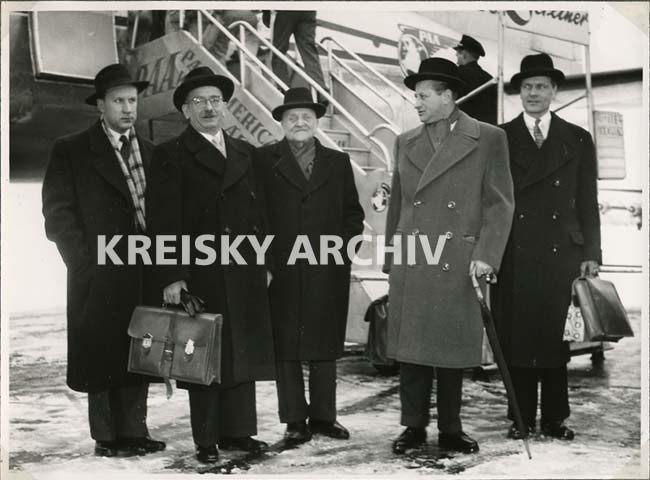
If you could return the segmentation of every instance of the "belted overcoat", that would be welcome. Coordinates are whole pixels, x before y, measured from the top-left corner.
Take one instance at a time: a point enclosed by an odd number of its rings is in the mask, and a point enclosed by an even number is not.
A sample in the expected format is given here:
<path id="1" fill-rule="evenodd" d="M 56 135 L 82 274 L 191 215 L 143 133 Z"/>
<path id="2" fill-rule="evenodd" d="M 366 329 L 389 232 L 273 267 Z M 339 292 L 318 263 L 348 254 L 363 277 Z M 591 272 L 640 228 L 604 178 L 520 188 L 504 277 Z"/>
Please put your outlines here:
<path id="1" fill-rule="evenodd" d="M 508 161 L 508 148 L 504 132 L 496 127 L 476 120 L 461 112 L 453 129 L 435 152 L 423 125 L 399 135 L 395 147 L 395 161 L 386 230 L 387 242 L 395 236 L 401 237 L 402 262 L 398 264 L 394 255 L 386 260 L 389 273 L 388 356 L 402 362 L 448 368 L 465 368 L 479 365 L 481 361 L 482 335 L 483 330 L 479 306 L 468 274 L 471 260 L 482 260 L 495 268 L 499 267 L 512 221 L 513 193 Z M 437 265 L 427 260 L 420 242 L 426 237 L 433 252 L 441 235 L 446 240 Z M 416 240 L 415 263 L 407 266 L 407 235 Z"/>

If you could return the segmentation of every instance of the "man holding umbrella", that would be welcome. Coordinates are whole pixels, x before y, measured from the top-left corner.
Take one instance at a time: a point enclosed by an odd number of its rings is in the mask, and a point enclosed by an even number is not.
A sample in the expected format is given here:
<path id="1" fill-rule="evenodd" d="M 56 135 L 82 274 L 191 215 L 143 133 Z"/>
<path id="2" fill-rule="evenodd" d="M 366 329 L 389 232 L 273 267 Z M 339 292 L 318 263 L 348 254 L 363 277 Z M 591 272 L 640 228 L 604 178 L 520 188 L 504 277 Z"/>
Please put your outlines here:
<path id="1" fill-rule="evenodd" d="M 463 369 L 480 366 L 483 332 L 481 314 L 471 282 L 471 276 L 481 277 L 495 272 L 499 266 L 511 224 L 513 208 L 513 194 L 508 162 L 508 150 L 504 131 L 472 118 L 458 109 L 454 101 L 467 89 L 454 63 L 442 58 L 429 58 L 422 62 L 417 73 L 407 76 L 404 81 L 407 87 L 415 91 L 415 107 L 423 125 L 398 136 L 395 147 L 392 187 L 386 227 L 387 243 L 401 237 L 402 259 L 406 259 L 407 236 L 427 236 L 430 246 L 442 235 L 446 240 L 439 264 L 429 264 L 421 251 L 416 252 L 415 264 L 406 265 L 388 257 L 384 269 L 389 271 L 388 356 L 400 362 L 400 378 L 401 422 L 406 428 L 393 443 L 393 452 L 400 453 L 425 443 L 434 368 L 436 372 L 439 443 L 441 448 L 469 453 L 478 451 L 478 443 L 463 432 L 460 416 Z"/>

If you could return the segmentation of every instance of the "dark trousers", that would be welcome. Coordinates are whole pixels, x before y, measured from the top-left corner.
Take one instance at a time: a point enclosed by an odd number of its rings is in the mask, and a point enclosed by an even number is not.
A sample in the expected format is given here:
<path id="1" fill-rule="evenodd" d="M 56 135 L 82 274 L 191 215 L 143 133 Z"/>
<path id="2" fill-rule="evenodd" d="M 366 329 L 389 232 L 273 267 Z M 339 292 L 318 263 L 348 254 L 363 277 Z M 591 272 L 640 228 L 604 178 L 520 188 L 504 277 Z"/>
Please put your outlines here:
<path id="1" fill-rule="evenodd" d="M 278 11 L 275 18 L 273 30 L 273 43 L 284 55 L 288 51 L 291 34 L 294 35 L 295 43 L 304 64 L 305 72 L 317 83 L 324 88 L 326 88 L 317 48 L 315 43 L 316 11 Z M 287 65 L 274 54 L 272 61 L 272 70 L 283 82 L 289 85 L 289 73 Z"/>
<path id="2" fill-rule="evenodd" d="M 219 439 L 225 437 L 240 437 L 253 436 L 257 434 L 255 382 L 246 382 L 227 389 L 211 389 L 189 390 L 191 424 L 194 443 L 203 447 L 208 447 L 219 443 Z"/>
<path id="3" fill-rule="evenodd" d="M 148 383 L 139 385 L 107 389 L 103 391 L 94 393 L 88 393 L 88 409 L 91 438 L 97 441 L 111 442 L 121 438 L 129 438 L 147 436 L 148 432 L 146 424 Z"/>
<path id="4" fill-rule="evenodd" d="M 297 422 L 308 418 L 326 421 L 334 421 L 336 417 L 336 363 L 333 359 L 329 361 L 309 361 L 309 405 L 306 401 L 302 365 L 301 361 L 279 361 L 276 365 L 277 378 L 276 382 L 279 408 L 279 415 L 281 423 Z"/>
<path id="5" fill-rule="evenodd" d="M 557 368 L 535 368 L 509 367 L 518 403 L 524 423 L 529 426 L 535 426 L 538 398 L 538 382 L 541 382 L 541 422 L 561 421 L 569 417 L 570 413 L 568 397 L 567 369 L 565 365 Z M 514 421 L 514 415 L 510 403 L 508 409 L 508 418 Z"/>
<path id="6" fill-rule="evenodd" d="M 429 423 L 430 415 L 429 413 L 434 367 L 404 363 L 400 363 L 400 384 L 401 422 L 402 426 L 425 428 Z M 437 425 L 440 432 L 454 434 L 462 431 L 462 426 L 460 418 L 460 414 L 462 391 L 463 369 L 437 368 L 435 370 L 437 382 L 436 396 L 437 416 Z"/>

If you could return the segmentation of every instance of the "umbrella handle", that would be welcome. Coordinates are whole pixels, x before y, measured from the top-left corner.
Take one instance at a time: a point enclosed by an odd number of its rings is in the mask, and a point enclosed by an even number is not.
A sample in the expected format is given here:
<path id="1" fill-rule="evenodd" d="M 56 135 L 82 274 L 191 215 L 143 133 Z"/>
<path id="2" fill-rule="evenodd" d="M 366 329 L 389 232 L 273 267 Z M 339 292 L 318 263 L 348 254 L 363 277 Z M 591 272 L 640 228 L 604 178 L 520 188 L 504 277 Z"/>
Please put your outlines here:
<path id="1" fill-rule="evenodd" d="M 484 301 L 484 297 L 478 281 L 478 279 L 475 274 L 472 274 L 470 278 L 474 289 L 475 289 L 476 294 L 479 301 L 480 302 Z"/>

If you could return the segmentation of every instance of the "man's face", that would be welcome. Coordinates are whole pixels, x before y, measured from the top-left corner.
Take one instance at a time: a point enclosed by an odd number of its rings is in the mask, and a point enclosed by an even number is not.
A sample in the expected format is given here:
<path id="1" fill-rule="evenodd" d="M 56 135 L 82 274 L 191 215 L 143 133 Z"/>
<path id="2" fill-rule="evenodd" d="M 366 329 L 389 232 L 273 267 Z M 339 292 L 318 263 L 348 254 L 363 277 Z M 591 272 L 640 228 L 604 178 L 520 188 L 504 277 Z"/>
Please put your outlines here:
<path id="1" fill-rule="evenodd" d="M 465 65 L 473 60 L 472 56 L 465 50 L 461 49 L 457 50 L 456 49 L 457 65 L 461 66 Z"/>
<path id="2" fill-rule="evenodd" d="M 304 142 L 310 139 L 314 136 L 318 123 L 316 115 L 312 109 L 306 108 L 295 108 L 284 111 L 282 116 L 281 125 L 284 131 L 285 136 L 289 141 L 296 142 Z"/>
<path id="3" fill-rule="evenodd" d="M 446 90 L 439 93 L 434 89 L 434 83 L 430 80 L 424 80 L 417 83 L 415 87 L 415 108 L 419 116 L 421 122 L 426 124 L 434 122 L 444 118 L 445 114 L 445 106 L 451 98 L 450 91 Z"/>
<path id="4" fill-rule="evenodd" d="M 214 135 L 221 128 L 221 124 L 225 111 L 227 105 L 223 98 L 222 92 L 215 86 L 201 86 L 190 91 L 186 99 L 186 103 L 182 105 L 182 110 L 185 117 L 196 130 L 203 133 Z"/>
<path id="5" fill-rule="evenodd" d="M 133 125 L 137 118 L 137 90 L 135 86 L 131 85 L 125 85 L 112 88 L 105 93 L 104 98 L 97 98 L 97 106 L 102 115 L 104 120 L 108 127 L 120 133 L 128 131 Z"/>
<path id="6" fill-rule="evenodd" d="M 522 101 L 522 105 L 526 113 L 534 117 L 540 117 L 546 113 L 549 109 L 551 104 L 554 99 L 557 92 L 557 86 L 553 84 L 551 78 L 546 76 L 535 76 L 522 80 L 520 90 L 520 97 Z"/>

